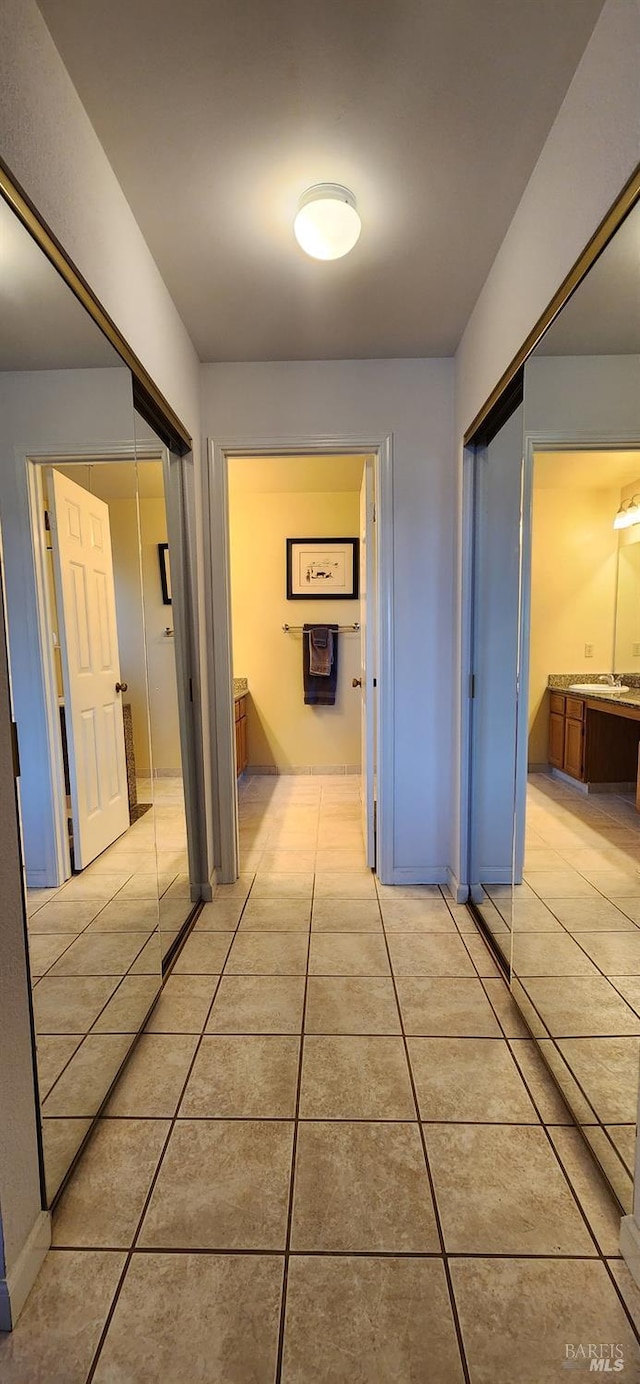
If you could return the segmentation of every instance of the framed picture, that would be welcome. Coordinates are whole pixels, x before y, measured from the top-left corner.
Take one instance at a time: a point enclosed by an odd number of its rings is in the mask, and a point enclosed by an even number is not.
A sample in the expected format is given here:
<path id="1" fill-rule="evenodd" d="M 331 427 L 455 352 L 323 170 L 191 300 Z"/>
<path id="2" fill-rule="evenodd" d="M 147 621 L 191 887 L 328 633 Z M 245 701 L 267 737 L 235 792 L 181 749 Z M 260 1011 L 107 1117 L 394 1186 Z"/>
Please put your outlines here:
<path id="1" fill-rule="evenodd" d="M 359 574 L 359 538 L 287 538 L 287 600 L 327 599 L 334 600 L 358 598 Z"/>
<path id="2" fill-rule="evenodd" d="M 158 543 L 158 550 L 163 603 L 164 605 L 172 605 L 172 596 L 169 545 L 167 542 Z"/>

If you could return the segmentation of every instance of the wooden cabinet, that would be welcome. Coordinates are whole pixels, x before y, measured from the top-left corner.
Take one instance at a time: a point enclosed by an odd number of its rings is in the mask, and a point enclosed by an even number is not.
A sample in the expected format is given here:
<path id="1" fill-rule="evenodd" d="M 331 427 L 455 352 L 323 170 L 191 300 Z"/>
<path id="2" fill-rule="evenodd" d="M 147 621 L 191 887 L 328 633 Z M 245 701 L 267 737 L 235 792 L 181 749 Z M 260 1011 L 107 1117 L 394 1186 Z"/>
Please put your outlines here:
<path id="1" fill-rule="evenodd" d="M 549 735 L 548 758 L 551 765 L 579 781 L 584 781 L 585 705 L 583 698 L 552 692 L 550 698 Z"/>
<path id="2" fill-rule="evenodd" d="M 237 775 L 239 776 L 246 770 L 248 761 L 247 754 L 247 696 L 242 696 L 235 701 L 235 726 L 236 760 Z"/>

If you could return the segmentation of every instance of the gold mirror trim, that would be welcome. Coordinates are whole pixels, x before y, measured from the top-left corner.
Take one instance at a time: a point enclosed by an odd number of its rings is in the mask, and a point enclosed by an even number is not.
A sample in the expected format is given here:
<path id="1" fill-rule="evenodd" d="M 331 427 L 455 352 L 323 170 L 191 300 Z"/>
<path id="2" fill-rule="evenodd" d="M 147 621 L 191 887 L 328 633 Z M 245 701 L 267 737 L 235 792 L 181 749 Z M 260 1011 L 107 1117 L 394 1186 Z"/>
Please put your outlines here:
<path id="1" fill-rule="evenodd" d="M 167 428 L 181 444 L 179 450 L 183 453 L 193 450 L 191 436 L 120 331 L 53 233 L 41 217 L 26 194 L 12 176 L 4 163 L 0 159 L 0 193 L 99 328 L 109 341 L 139 384 L 143 393 L 150 397 L 166 424 Z"/>
<path id="2" fill-rule="evenodd" d="M 464 446 L 472 444 L 476 434 L 511 382 L 538 344 L 544 334 L 580 284 L 623 221 L 640 198 L 640 164 L 602 221 L 552 299 L 464 435 Z"/>

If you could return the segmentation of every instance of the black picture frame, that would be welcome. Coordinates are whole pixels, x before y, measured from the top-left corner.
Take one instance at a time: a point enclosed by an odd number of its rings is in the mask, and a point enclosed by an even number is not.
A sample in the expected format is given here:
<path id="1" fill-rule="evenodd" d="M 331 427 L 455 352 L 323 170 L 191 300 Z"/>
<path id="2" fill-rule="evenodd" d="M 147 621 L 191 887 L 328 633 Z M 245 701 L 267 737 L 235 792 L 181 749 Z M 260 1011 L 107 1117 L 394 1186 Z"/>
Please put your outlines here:
<path id="1" fill-rule="evenodd" d="M 287 538 L 286 543 L 286 600 L 353 600 L 359 597 L 359 538 L 342 536 L 336 537 Z"/>
<path id="2" fill-rule="evenodd" d="M 171 576 L 170 568 L 169 547 L 168 542 L 158 543 L 158 552 L 163 603 L 165 605 L 172 605 Z"/>

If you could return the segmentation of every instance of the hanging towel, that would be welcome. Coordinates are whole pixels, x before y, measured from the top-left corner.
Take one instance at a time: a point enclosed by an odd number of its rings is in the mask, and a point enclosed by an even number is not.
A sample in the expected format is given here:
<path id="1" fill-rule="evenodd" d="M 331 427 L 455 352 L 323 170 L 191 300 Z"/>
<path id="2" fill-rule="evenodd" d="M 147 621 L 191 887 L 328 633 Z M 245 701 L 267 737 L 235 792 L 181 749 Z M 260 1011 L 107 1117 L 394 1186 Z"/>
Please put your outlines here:
<path id="1" fill-rule="evenodd" d="M 333 631 L 327 626 L 312 627 L 309 633 L 310 649 L 309 653 L 310 675 L 328 677 L 333 663 Z"/>
<path id="2" fill-rule="evenodd" d="M 317 706 L 335 706 L 336 695 L 338 664 L 338 625 L 320 626 L 304 624 L 302 644 L 303 652 L 303 673 L 304 701 L 306 705 Z M 311 670 L 311 636 L 322 633 L 330 636 L 332 659 L 328 673 L 315 674 Z M 328 650 L 329 643 L 327 639 L 325 648 L 319 647 L 314 642 L 314 653 L 323 654 Z"/>

